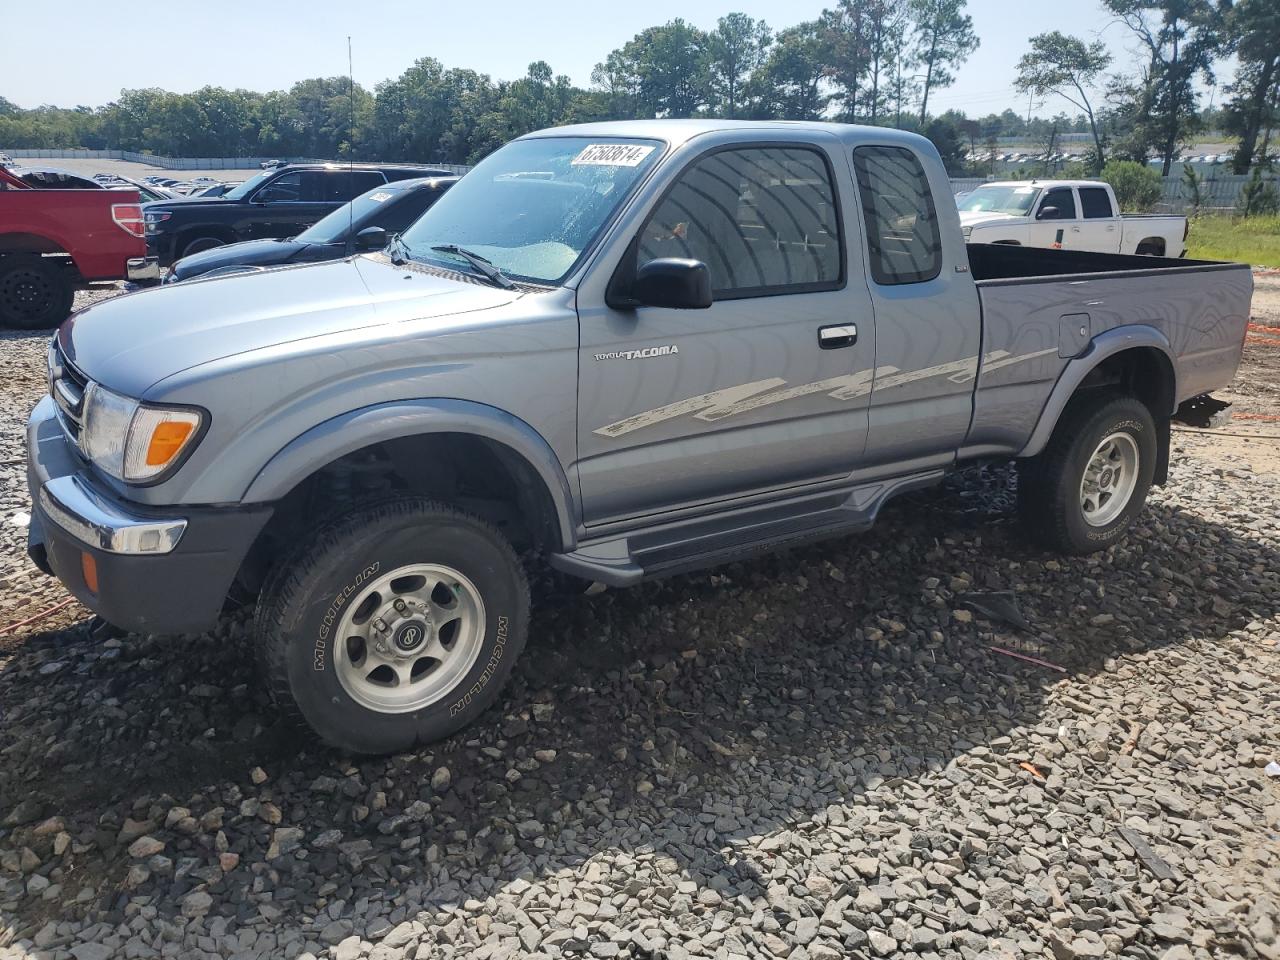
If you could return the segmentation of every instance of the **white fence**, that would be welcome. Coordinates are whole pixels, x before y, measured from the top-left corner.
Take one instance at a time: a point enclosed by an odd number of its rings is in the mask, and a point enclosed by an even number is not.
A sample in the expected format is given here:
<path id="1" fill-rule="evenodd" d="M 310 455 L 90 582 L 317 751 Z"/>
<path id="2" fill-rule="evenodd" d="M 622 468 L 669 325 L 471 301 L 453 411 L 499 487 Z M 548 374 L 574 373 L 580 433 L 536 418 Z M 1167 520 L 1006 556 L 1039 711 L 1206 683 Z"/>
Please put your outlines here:
<path id="1" fill-rule="evenodd" d="M 1242 191 L 1251 178 L 1247 175 L 1222 174 L 1205 176 L 1200 182 L 1201 208 L 1203 212 L 1227 213 L 1235 210 Z M 1157 202 L 1152 212 L 1163 213 L 1186 213 L 1191 207 L 1189 191 L 1181 176 L 1163 178 L 1161 199 Z M 986 182 L 987 178 L 951 178 L 953 193 L 972 191 Z M 1280 192 L 1280 176 L 1274 174 L 1263 179 Z"/>
<path id="2" fill-rule="evenodd" d="M 250 157 L 223 158 L 174 158 L 123 150 L 49 149 L 19 149 L 5 150 L 0 147 L 0 153 L 6 153 L 14 159 L 98 159 L 123 160 L 171 170 L 256 170 L 265 160 L 285 159 L 291 162 L 324 162 L 311 158 L 298 157 L 284 158 Z M 443 169 L 455 174 L 462 174 L 469 170 L 471 166 L 445 163 L 428 163 L 431 167 Z"/>

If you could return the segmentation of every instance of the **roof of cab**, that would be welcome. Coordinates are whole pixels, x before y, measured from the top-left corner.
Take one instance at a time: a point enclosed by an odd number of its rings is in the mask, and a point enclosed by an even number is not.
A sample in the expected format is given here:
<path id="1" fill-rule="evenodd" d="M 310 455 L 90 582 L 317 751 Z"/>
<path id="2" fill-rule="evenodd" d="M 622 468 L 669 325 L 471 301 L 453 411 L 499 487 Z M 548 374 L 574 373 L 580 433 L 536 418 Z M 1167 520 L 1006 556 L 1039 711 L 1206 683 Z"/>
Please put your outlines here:
<path id="1" fill-rule="evenodd" d="M 977 186 L 1044 188 L 1049 187 L 1107 187 L 1108 183 L 1098 180 L 1076 179 L 1034 178 L 1030 180 L 995 180 L 982 183 Z"/>
<path id="2" fill-rule="evenodd" d="M 790 131 L 804 130 L 830 135 L 846 142 L 871 141 L 919 145 L 928 141 L 919 135 L 885 127 L 818 121 L 758 121 L 703 119 L 653 119 L 646 120 L 608 121 L 547 128 L 529 133 L 520 139 L 560 136 L 607 137 L 630 137 L 662 140 L 674 146 L 679 146 L 699 136 L 711 133 L 736 130 L 755 135 L 767 135 L 769 131 Z"/>

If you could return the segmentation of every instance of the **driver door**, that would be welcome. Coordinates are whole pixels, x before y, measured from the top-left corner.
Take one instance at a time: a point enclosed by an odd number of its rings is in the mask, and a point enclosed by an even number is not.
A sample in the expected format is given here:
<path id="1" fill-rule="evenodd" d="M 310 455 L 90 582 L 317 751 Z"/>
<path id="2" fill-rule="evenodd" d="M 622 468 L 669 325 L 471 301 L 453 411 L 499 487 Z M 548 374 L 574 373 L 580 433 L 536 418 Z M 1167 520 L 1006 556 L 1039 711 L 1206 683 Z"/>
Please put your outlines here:
<path id="1" fill-rule="evenodd" d="M 713 149 L 687 164 L 660 198 L 627 251 L 624 269 L 661 257 L 693 258 L 708 265 L 715 302 L 706 310 L 682 310 L 643 306 L 625 310 L 580 304 L 578 471 L 587 526 L 718 502 L 760 491 L 849 475 L 865 444 L 875 342 L 870 295 L 861 277 L 849 283 L 839 193 L 852 194 L 847 171 L 811 145 L 768 145 Z M 847 329 L 848 336 L 831 336 L 836 328 Z"/>
<path id="2" fill-rule="evenodd" d="M 1039 202 L 1035 216 L 1030 228 L 1030 246 L 1052 248 L 1070 248 L 1077 245 L 1079 228 L 1075 191 L 1069 187 L 1057 187 L 1045 191 Z"/>

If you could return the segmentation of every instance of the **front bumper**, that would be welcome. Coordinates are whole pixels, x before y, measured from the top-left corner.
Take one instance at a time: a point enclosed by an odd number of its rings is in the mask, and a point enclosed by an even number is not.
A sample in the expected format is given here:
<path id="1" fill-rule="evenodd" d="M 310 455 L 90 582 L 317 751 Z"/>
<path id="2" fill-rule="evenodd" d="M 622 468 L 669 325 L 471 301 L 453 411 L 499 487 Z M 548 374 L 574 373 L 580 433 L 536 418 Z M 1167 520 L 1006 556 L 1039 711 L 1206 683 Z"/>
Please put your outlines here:
<path id="1" fill-rule="evenodd" d="M 133 281 L 159 280 L 161 276 L 159 258 L 154 256 L 128 259 L 126 265 L 126 276 L 128 280 Z"/>
<path id="2" fill-rule="evenodd" d="M 28 552 L 39 568 L 58 577 L 79 601 L 112 624 L 131 631 L 159 633 L 186 633 L 203 631 L 215 625 L 232 582 L 246 554 L 271 513 L 271 507 L 237 508 L 189 507 L 160 509 L 124 502 L 96 481 L 62 430 L 51 398 L 44 398 L 33 410 L 27 425 L 28 485 L 32 502 L 32 517 L 28 533 Z"/>

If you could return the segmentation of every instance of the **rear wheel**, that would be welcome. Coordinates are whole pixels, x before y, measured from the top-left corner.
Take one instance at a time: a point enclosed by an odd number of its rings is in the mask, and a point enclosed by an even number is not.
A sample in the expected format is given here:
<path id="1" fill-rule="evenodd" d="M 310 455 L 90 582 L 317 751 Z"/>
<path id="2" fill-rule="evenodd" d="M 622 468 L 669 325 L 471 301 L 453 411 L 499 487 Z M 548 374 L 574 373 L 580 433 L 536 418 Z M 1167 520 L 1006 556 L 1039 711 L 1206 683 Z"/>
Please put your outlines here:
<path id="1" fill-rule="evenodd" d="M 183 247 L 182 257 L 190 256 L 211 249 L 225 245 L 225 241 L 219 238 L 210 236 L 203 236 L 191 240 Z"/>
<path id="2" fill-rule="evenodd" d="M 414 498 L 396 500 L 356 510 L 336 520 L 282 566 L 258 602 L 257 633 L 273 695 L 283 712 L 313 728 L 327 744 L 361 754 L 387 754 L 445 737 L 469 724 L 496 698 L 522 648 L 528 628 L 529 594 L 524 571 L 509 543 L 488 523 L 444 505 Z"/>
<path id="3" fill-rule="evenodd" d="M 33 255 L 20 255 L 0 259 L 0 325 L 12 328 L 33 330 L 50 328 L 59 324 L 70 314 L 75 294 L 72 271 L 61 260 Z"/>
<path id="4" fill-rule="evenodd" d="M 1019 461 L 1019 509 L 1029 534 L 1047 546 L 1066 553 L 1084 554 L 1103 550 L 1127 531 L 1141 510 L 1150 488 L 1158 452 L 1155 423 L 1147 406 L 1132 397 L 1109 394 L 1083 394 L 1069 405 L 1044 451 L 1035 458 Z"/>

